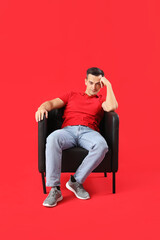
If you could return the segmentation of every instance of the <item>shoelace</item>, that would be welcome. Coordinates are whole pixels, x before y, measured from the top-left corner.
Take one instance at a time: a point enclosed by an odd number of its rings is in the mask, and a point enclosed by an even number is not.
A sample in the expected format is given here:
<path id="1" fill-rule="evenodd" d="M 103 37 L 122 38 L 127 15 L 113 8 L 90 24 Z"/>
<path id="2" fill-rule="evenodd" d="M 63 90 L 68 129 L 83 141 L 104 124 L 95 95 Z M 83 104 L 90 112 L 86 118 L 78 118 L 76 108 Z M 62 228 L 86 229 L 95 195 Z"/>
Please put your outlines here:
<path id="1" fill-rule="evenodd" d="M 82 184 L 78 184 L 77 189 L 81 190 L 85 190 L 84 189 Z"/>
<path id="2" fill-rule="evenodd" d="M 52 191 L 50 191 L 49 196 L 54 196 L 54 194 L 57 195 L 58 193 L 59 192 L 55 189 Z"/>

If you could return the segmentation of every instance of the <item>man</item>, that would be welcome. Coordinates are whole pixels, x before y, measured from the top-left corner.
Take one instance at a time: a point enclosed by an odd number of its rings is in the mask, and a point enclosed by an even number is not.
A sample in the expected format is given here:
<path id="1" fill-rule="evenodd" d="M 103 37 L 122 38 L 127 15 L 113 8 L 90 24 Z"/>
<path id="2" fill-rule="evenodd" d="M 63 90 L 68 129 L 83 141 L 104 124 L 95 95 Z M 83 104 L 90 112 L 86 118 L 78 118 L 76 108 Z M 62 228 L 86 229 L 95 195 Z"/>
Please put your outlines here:
<path id="1" fill-rule="evenodd" d="M 49 194 L 43 203 L 43 206 L 50 207 L 56 206 L 58 201 L 63 199 L 60 188 L 61 160 L 62 154 L 62 150 L 77 146 L 79 146 L 88 150 L 88 154 L 84 159 L 82 163 L 66 184 L 66 187 L 75 194 L 78 199 L 89 199 L 90 197 L 89 193 L 84 189 L 82 184 L 91 172 L 100 164 L 108 150 L 108 146 L 105 140 L 99 132 L 99 125 L 103 115 L 103 111 L 107 111 L 107 112 L 116 110 L 118 106 L 115 96 L 112 89 L 111 83 L 104 77 L 104 73 L 101 69 L 93 67 L 88 69 L 85 81 L 86 89 L 85 93 L 73 92 L 63 95 L 58 98 L 43 103 L 38 109 L 35 116 L 37 121 L 43 120 L 44 114 L 48 117 L 48 111 L 57 108 L 61 108 L 65 106 L 64 114 L 63 116 L 64 120 L 62 128 L 51 133 L 48 137 L 46 143 L 46 186 L 52 187 Z M 102 87 L 106 87 L 107 93 L 106 100 L 98 93 Z"/>

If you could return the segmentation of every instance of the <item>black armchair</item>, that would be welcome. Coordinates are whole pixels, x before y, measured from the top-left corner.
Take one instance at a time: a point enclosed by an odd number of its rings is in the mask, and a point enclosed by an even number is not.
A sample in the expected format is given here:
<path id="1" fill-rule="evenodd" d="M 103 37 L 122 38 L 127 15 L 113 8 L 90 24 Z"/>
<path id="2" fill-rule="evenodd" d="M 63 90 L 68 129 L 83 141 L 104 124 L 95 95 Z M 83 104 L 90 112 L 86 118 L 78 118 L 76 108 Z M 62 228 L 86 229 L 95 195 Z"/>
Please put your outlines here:
<path id="1" fill-rule="evenodd" d="M 116 112 L 105 112 L 102 120 L 100 126 L 100 132 L 106 140 L 109 147 L 109 150 L 103 160 L 99 165 L 93 172 L 103 172 L 105 177 L 107 176 L 107 172 L 112 172 L 113 176 L 113 193 L 115 193 L 115 175 L 118 170 L 118 156 L 119 134 L 119 118 Z M 61 128 L 63 120 L 62 118 L 63 114 L 64 108 L 60 109 L 54 109 L 48 113 L 48 119 L 44 115 L 44 119 L 38 122 L 38 169 L 42 176 L 43 192 L 46 193 L 45 178 L 45 151 L 46 139 L 49 134 L 55 130 Z M 87 155 L 88 151 L 79 147 L 71 148 L 63 151 L 62 156 L 62 172 L 75 172 L 78 167 L 81 163 L 86 155 Z"/>

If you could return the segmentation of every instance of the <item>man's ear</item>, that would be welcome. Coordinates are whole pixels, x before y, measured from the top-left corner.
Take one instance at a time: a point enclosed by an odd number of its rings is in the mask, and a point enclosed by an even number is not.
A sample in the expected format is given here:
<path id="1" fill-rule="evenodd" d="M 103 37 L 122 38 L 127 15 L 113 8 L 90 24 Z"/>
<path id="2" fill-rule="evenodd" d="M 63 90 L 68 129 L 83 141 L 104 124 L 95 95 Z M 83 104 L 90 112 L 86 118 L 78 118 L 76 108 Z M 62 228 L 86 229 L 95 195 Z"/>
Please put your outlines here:
<path id="1" fill-rule="evenodd" d="M 85 78 L 85 85 L 87 85 L 87 81 L 89 80 Z"/>

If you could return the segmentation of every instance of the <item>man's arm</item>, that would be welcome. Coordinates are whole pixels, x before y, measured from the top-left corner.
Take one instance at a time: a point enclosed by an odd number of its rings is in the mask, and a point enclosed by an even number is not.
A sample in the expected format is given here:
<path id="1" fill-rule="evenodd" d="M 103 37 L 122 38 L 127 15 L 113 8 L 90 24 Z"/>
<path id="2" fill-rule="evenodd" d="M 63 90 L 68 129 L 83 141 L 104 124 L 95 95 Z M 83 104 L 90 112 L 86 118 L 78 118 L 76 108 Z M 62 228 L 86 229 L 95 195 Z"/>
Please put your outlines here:
<path id="1" fill-rule="evenodd" d="M 108 111 L 107 112 L 116 110 L 118 107 L 118 103 L 115 97 L 112 87 L 111 83 L 104 77 L 102 77 L 100 81 L 103 88 L 103 86 L 106 86 L 107 90 L 107 94 L 106 99 L 102 104 L 102 107 L 104 111 Z"/>
<path id="2" fill-rule="evenodd" d="M 47 101 L 42 104 L 41 105 L 38 109 L 36 113 L 35 112 L 35 117 L 37 122 L 41 120 L 43 120 L 44 114 L 46 115 L 46 118 L 48 118 L 48 111 L 51 111 L 53 109 L 60 108 L 64 107 L 65 104 L 64 103 L 60 98 L 57 98 L 49 101 Z"/>

